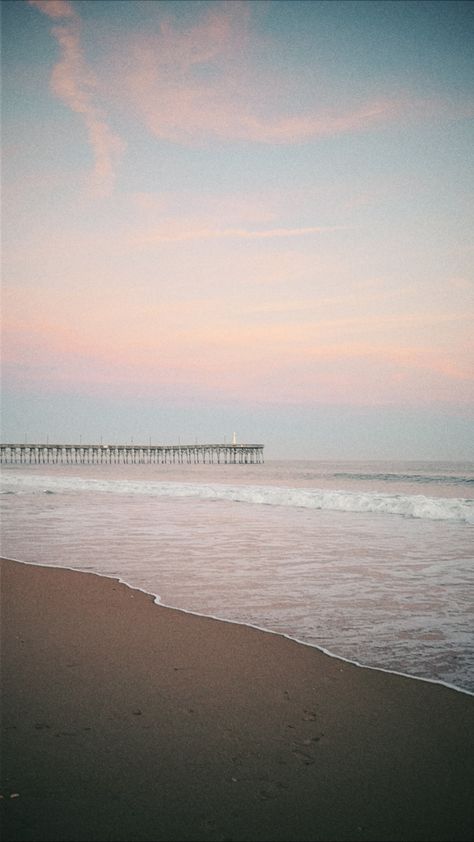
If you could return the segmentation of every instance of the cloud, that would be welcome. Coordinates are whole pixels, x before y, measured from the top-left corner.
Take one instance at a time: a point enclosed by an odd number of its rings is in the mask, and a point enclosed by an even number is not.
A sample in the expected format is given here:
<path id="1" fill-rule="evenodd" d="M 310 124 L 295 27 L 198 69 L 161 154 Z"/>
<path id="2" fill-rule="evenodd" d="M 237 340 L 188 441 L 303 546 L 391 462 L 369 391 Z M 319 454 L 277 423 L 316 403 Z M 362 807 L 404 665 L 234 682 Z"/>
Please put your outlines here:
<path id="1" fill-rule="evenodd" d="M 45 14 L 53 19 L 66 18 L 76 18 L 76 13 L 69 0 L 29 0 L 29 4 L 37 8 Z"/>
<path id="2" fill-rule="evenodd" d="M 369 94 L 355 104 L 345 99 L 333 100 L 329 92 L 316 84 L 312 90 L 293 81 L 276 59 L 276 47 L 252 26 L 252 5 L 238 2 L 210 4 L 196 21 L 186 26 L 178 19 L 174 22 L 170 15 L 153 32 L 125 37 L 112 58 L 113 71 L 105 70 L 104 78 L 108 76 L 109 93 L 126 114 L 135 114 L 156 138 L 184 144 L 201 143 L 211 139 L 281 145 L 300 143 L 316 138 L 363 131 L 401 121 L 423 119 L 453 108 L 440 101 L 423 100 L 406 92 L 391 96 Z"/>
<path id="3" fill-rule="evenodd" d="M 352 303 L 335 296 L 333 303 L 338 308 L 345 303 L 345 316 L 330 318 L 318 316 L 326 300 L 287 301 L 300 311 L 292 313 L 286 309 L 282 323 L 270 323 L 265 319 L 250 323 L 247 312 L 236 311 L 234 300 L 218 295 L 214 299 L 196 296 L 193 300 L 163 300 L 160 292 L 134 286 L 124 289 L 91 283 L 89 288 L 79 284 L 51 308 L 51 296 L 38 289 L 12 291 L 13 302 L 6 301 L 10 315 L 4 326 L 4 364 L 14 382 L 48 389 L 52 383 L 69 384 L 72 391 L 82 384 L 91 391 L 95 384 L 117 392 L 132 393 L 137 388 L 199 391 L 212 399 L 225 395 L 254 397 L 264 401 L 312 403 L 315 395 L 327 401 L 424 403 L 439 400 L 462 406 L 472 400 L 472 342 L 468 335 L 469 316 L 445 313 L 388 314 L 370 317 L 352 312 Z M 442 324 L 449 319 L 455 327 L 458 344 L 443 350 L 436 341 Z M 419 339 L 425 324 L 434 326 L 427 339 Z M 404 329 L 416 325 L 416 339 Z"/>
<path id="4" fill-rule="evenodd" d="M 81 115 L 87 131 L 88 138 L 94 154 L 94 168 L 90 178 L 91 194 L 101 197 L 109 195 L 113 189 L 118 163 L 125 149 L 125 143 L 113 133 L 96 101 L 96 93 L 97 81 L 85 62 L 81 44 L 80 29 L 80 20 L 71 5 L 65 0 L 30 0 L 30 3 L 49 17 L 67 21 L 53 27 L 52 32 L 57 41 L 61 51 L 60 59 L 53 69 L 51 79 L 51 87 L 55 95 L 68 105 L 71 110 Z"/>
<path id="5" fill-rule="evenodd" d="M 191 80 L 193 66 L 178 73 L 178 67 L 162 66 L 160 38 L 153 47 L 136 48 L 132 60 L 133 70 L 126 79 L 127 96 L 132 107 L 155 137 L 185 143 L 215 138 L 222 140 L 247 141 L 269 144 L 288 144 L 307 141 L 313 138 L 358 131 L 393 121 L 406 110 L 406 105 L 402 100 L 390 99 L 370 101 L 360 108 L 342 107 L 330 111 L 321 109 L 315 113 L 275 116 L 264 115 L 260 98 L 265 96 L 263 79 L 252 88 L 251 80 L 245 80 L 237 93 L 233 81 L 227 78 L 223 68 L 221 79 L 197 83 Z M 276 108 L 275 92 L 269 92 L 268 97 Z"/>
<path id="6" fill-rule="evenodd" d="M 215 2 L 196 9 L 197 20 L 186 24 L 177 12 L 175 20 L 166 4 L 160 4 L 150 31 L 145 34 L 131 29 L 121 36 L 117 27 L 109 41 L 112 51 L 102 58 L 95 78 L 85 64 L 79 37 L 80 18 L 68 0 L 30 0 L 30 4 L 60 24 L 53 31 L 63 54 L 53 74 L 53 91 L 73 110 L 82 115 L 95 156 L 94 182 L 99 193 L 110 193 L 124 144 L 112 131 L 96 101 L 99 91 L 119 110 L 121 118 L 139 120 L 156 138 L 186 145 L 202 144 L 210 140 L 281 145 L 297 144 L 320 138 L 380 128 L 400 121 L 426 119 L 444 113 L 452 116 L 458 106 L 438 100 L 424 100 L 409 94 L 361 96 L 356 104 L 345 99 L 331 97 L 330 92 L 315 84 L 313 88 L 302 85 L 278 64 L 275 44 L 252 24 L 253 7 L 251 3 Z"/>
<path id="7" fill-rule="evenodd" d="M 239 228 L 214 229 L 210 228 L 186 228 L 181 226 L 177 222 L 147 234 L 138 235 L 133 238 L 133 244 L 138 245 L 161 243 L 170 243 L 197 240 L 238 239 L 265 239 L 287 237 L 296 237 L 311 234 L 317 234 L 341 230 L 345 230 L 346 226 L 318 226 L 295 228 L 276 228 L 264 230 L 250 230 Z"/>

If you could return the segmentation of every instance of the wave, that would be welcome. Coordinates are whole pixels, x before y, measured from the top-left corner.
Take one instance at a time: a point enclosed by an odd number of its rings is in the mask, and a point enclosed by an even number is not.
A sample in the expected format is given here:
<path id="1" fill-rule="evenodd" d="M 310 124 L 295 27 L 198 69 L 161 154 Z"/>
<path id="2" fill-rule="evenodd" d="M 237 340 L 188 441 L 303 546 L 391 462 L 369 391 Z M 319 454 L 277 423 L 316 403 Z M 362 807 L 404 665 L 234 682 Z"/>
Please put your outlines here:
<path id="1" fill-rule="evenodd" d="M 415 474 L 387 473 L 365 473 L 340 472 L 332 474 L 335 478 L 361 480 L 392 482 L 408 482 L 428 484 L 461 485 L 465 485 L 470 486 L 474 485 L 474 477 L 454 475 L 437 475 Z"/>
<path id="2" fill-rule="evenodd" d="M 133 495 L 140 494 L 153 496 L 188 497 L 211 500 L 220 500 L 259 505 L 294 507 L 309 509 L 359 513 L 375 513 L 395 515 L 412 518 L 463 522 L 474 525 L 474 501 L 463 498 L 433 498 L 422 495 L 390 494 L 371 492 L 295 488 L 266 486 L 236 486 L 221 484 L 199 484 L 171 482 L 157 482 L 121 480 L 97 480 L 74 477 L 10 476 L 4 480 L 6 485 L 25 488 L 42 493 L 60 490 L 74 492 L 103 492 Z"/>

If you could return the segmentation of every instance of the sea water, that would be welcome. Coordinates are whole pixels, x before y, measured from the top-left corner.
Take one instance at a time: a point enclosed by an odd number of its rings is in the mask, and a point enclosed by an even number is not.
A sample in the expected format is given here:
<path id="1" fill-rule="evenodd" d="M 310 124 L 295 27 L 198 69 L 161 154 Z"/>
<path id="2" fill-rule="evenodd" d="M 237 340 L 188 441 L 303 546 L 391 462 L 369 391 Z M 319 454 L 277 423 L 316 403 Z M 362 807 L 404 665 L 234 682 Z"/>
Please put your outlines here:
<path id="1" fill-rule="evenodd" d="M 1 524 L 1 555 L 33 563 L 67 567 L 114 577 L 154 595 L 164 605 L 278 632 L 357 663 L 439 682 L 474 693 L 474 528 L 474 463 L 420 463 L 267 461 L 264 465 L 6 465 L 2 467 Z"/>

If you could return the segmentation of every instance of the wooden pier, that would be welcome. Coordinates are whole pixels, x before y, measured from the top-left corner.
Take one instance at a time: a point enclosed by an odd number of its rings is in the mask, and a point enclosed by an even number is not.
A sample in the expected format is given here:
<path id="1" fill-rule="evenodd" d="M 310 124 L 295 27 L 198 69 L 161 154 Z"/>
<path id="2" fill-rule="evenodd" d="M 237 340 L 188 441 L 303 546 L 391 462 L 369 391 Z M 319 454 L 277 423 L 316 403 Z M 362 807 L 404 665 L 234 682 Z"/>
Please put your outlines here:
<path id="1" fill-rule="evenodd" d="M 264 463 L 262 444 L 238 444 L 152 445 L 55 444 L 16 444 L 6 443 L 0 445 L 0 463 L 5 464 L 260 464 Z"/>

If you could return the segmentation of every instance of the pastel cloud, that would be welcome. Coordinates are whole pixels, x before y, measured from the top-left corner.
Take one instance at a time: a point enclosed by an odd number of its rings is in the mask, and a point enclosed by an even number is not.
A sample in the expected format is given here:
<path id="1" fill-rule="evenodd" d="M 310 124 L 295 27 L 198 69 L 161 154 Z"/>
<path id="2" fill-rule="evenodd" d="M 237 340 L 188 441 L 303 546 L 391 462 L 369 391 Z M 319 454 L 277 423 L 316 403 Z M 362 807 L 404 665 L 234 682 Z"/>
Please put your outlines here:
<path id="1" fill-rule="evenodd" d="M 210 4 L 198 21 L 185 28 L 169 19 L 163 22 L 156 33 L 128 37 L 112 58 L 113 72 L 109 74 L 108 93 L 127 114 L 133 113 L 158 138 L 185 144 L 213 139 L 223 141 L 246 141 L 277 145 L 303 142 L 315 138 L 361 131 L 406 119 L 414 119 L 448 110 L 446 103 L 427 99 L 423 100 L 406 93 L 392 95 L 367 95 L 365 102 L 356 104 L 346 101 L 334 106 L 327 106 L 327 92 L 314 91 L 312 101 L 295 107 L 291 91 L 274 58 L 268 60 L 267 42 L 251 29 L 251 4 L 234 2 Z"/>
<path id="2" fill-rule="evenodd" d="M 236 311 L 234 302 L 221 298 L 197 298 L 187 301 L 166 299 L 166 305 L 137 289 L 119 290 L 111 299 L 108 287 L 103 289 L 93 287 L 70 292 L 51 314 L 39 291 L 29 290 L 9 307 L 12 316 L 5 325 L 5 371 L 26 388 L 38 379 L 51 389 L 56 384 L 73 389 L 81 388 L 82 383 L 132 395 L 136 389 L 187 391 L 188 395 L 222 394 L 232 398 L 242 393 L 261 401 L 288 401 L 311 402 L 315 396 L 329 402 L 347 400 L 354 404 L 408 402 L 414 405 L 435 400 L 462 405 L 472 400 L 468 315 L 441 312 L 371 315 L 364 312 L 354 314 L 351 300 L 287 301 L 285 320 L 276 324 L 265 321 L 265 311 L 254 325 L 248 322 L 248 313 Z M 436 336 L 449 321 L 459 341 L 443 349 L 438 346 Z M 333 319 L 315 315 L 328 305 L 345 305 L 345 314 Z M 306 310 L 305 318 L 291 317 L 291 304 Z M 416 327 L 417 342 L 403 340 L 407 330 Z M 420 394 L 420 376 L 426 388 Z M 87 303 L 87 323 L 83 310 Z M 107 309 L 107 323 L 102 317 Z M 266 310 L 273 307 L 270 299 Z"/>
<path id="3" fill-rule="evenodd" d="M 131 103 L 141 115 L 146 125 L 156 137 L 185 143 L 195 139 L 201 140 L 212 137 L 224 140 L 248 141 L 271 144 L 284 144 L 304 141 L 313 138 L 361 130 L 393 120 L 405 110 L 404 102 L 390 100 L 370 102 L 360 109 L 350 109 L 337 113 L 322 112 L 317 114 L 299 115 L 270 119 L 252 112 L 252 103 L 239 103 L 233 100 L 231 90 L 226 90 L 224 85 L 217 87 L 175 83 L 169 80 L 164 85 L 159 66 L 153 72 L 142 66 L 144 59 L 139 50 L 137 62 L 139 66 L 129 84 L 129 92 Z"/>
<path id="4" fill-rule="evenodd" d="M 135 244 L 172 243 L 193 240 L 238 239 L 269 239 L 285 237 L 297 237 L 312 234 L 317 234 L 334 231 L 342 230 L 344 226 L 318 226 L 295 228 L 277 228 L 257 230 L 250 230 L 235 228 L 214 229 L 210 228 L 185 228 L 178 221 L 156 231 L 134 236 L 131 241 Z"/>
<path id="5" fill-rule="evenodd" d="M 80 28 L 80 20 L 72 6 L 65 0 L 31 0 L 31 4 L 51 18 L 65 22 L 53 27 L 52 32 L 57 41 L 61 51 L 60 59 L 53 69 L 51 79 L 51 88 L 55 95 L 66 103 L 71 110 L 81 115 L 94 156 L 94 168 L 91 175 L 90 184 L 92 194 L 99 197 L 107 196 L 111 193 L 114 185 L 117 166 L 125 149 L 125 143 L 113 132 L 96 100 L 97 80 L 85 61 L 81 43 Z"/>
<path id="6" fill-rule="evenodd" d="M 156 31 L 145 35 L 131 32 L 121 36 L 114 31 L 114 48 L 96 65 L 97 76 L 86 64 L 81 44 L 79 15 L 67 0 L 30 0 L 31 4 L 62 25 L 52 28 L 61 50 L 61 59 L 53 70 L 52 89 L 71 109 L 82 116 L 94 155 L 93 191 L 99 195 L 109 195 L 113 187 L 117 167 L 125 147 L 123 141 L 113 132 L 98 101 L 99 94 L 107 99 L 108 108 L 116 107 L 123 118 L 144 124 L 154 137 L 182 144 L 199 144 L 210 139 L 280 145 L 304 142 L 315 138 L 362 131 L 451 109 L 442 101 L 422 100 L 407 93 L 368 95 L 355 103 L 346 100 L 330 106 L 331 98 L 316 89 L 311 99 L 296 106 L 288 81 L 278 67 L 268 42 L 252 28 L 252 5 L 240 2 L 214 3 L 206 7 L 192 23 L 174 22 L 170 14 L 163 20 L 157 14 Z"/>
<path id="7" fill-rule="evenodd" d="M 36 7 L 45 14 L 53 19 L 66 18 L 72 18 L 76 17 L 76 13 L 69 0 L 29 0 L 29 4 Z"/>
<path id="8" fill-rule="evenodd" d="M 472 383 L 467 377 L 451 371 L 452 360 L 441 355 L 420 355 L 410 349 L 358 346 L 322 347 L 315 358 L 309 360 L 299 357 L 269 356 L 270 347 L 266 348 L 262 359 L 255 359 L 255 349 L 242 353 L 220 344 L 217 355 L 213 346 L 189 357 L 184 352 L 186 347 L 169 346 L 165 340 L 161 348 L 146 346 L 104 347 L 102 343 L 89 343 L 73 333 L 63 337 L 55 330 L 20 335 L 14 353 L 4 360 L 5 385 L 10 379 L 20 388 L 34 388 L 39 382 L 44 393 L 60 387 L 76 394 L 85 389 L 89 394 L 96 388 L 122 396 L 136 394 L 145 389 L 147 394 L 183 396 L 203 395 L 236 398 L 245 394 L 246 399 L 267 402 L 311 404 L 314 399 L 331 403 L 343 401 L 353 405 L 398 404 L 424 405 L 436 401 L 461 406 L 473 401 Z M 421 394 L 419 388 L 420 374 L 426 387 Z"/>
<path id="9" fill-rule="evenodd" d="M 136 192 L 130 196 L 130 203 L 133 214 L 133 220 L 127 240 L 132 247 L 136 246 L 193 241 L 220 240 L 257 240 L 287 238 L 295 238 L 349 230 L 349 225 L 307 224 L 293 225 L 281 224 L 288 219 L 288 207 L 292 208 L 300 219 L 310 222 L 312 217 L 323 214 L 322 210 L 314 211 L 308 197 L 299 195 L 297 191 L 279 191 L 277 196 L 271 191 L 236 193 L 231 195 L 206 192 L 198 194 L 185 191 L 154 193 Z M 324 209 L 324 219 L 332 218 L 334 212 Z"/>

